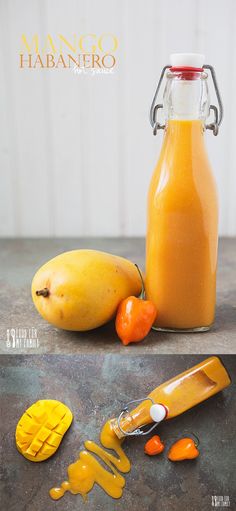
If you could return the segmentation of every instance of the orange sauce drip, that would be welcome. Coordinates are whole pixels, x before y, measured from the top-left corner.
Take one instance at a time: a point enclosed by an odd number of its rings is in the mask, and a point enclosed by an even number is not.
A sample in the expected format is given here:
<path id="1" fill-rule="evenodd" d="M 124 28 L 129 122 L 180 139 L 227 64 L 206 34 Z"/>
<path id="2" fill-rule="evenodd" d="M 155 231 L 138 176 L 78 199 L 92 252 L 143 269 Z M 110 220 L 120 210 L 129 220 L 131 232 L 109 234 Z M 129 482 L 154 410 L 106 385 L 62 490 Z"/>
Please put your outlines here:
<path id="1" fill-rule="evenodd" d="M 117 457 L 105 450 L 93 441 L 86 441 L 85 446 L 86 450 L 81 451 L 77 461 L 68 466 L 68 480 L 63 482 L 60 487 L 52 488 L 49 493 L 53 500 L 58 500 L 68 491 L 73 494 L 80 494 L 85 500 L 87 495 L 92 489 L 95 483 L 99 485 L 107 494 L 116 499 L 121 497 L 125 483 L 125 479 L 118 471 L 125 473 L 129 472 L 131 465 L 121 446 L 123 439 L 119 439 L 114 431 L 110 421 L 108 421 L 103 428 L 100 435 L 100 442 L 104 448 L 115 450 Z M 94 454 L 99 457 L 107 466 L 110 470 L 105 469 L 101 464 L 93 455 Z"/>

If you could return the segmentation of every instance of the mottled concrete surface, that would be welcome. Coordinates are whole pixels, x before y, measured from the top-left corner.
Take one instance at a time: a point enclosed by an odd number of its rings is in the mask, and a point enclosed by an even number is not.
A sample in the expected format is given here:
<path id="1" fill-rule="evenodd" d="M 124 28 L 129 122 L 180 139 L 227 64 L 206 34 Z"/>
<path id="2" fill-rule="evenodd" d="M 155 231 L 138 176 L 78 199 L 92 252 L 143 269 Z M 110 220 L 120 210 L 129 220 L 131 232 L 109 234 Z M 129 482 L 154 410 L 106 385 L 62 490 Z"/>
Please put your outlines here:
<path id="1" fill-rule="evenodd" d="M 131 399 L 143 397 L 161 383 L 201 361 L 208 356 L 147 356 L 126 357 L 112 355 L 84 355 L 0 356 L 1 448 L 2 455 L 1 510 L 6 511 L 73 511 L 77 510 L 100 511 L 117 511 L 127 509 L 134 511 L 208 511 L 212 509 L 211 500 L 212 495 L 229 495 L 232 509 L 236 509 L 235 492 L 235 457 L 236 447 L 235 400 L 236 356 L 223 356 L 222 359 L 231 376 L 233 383 L 229 388 L 175 419 L 163 423 L 156 429 L 168 448 L 177 437 L 192 431 L 200 440 L 200 456 L 196 460 L 173 463 L 169 462 L 165 452 L 160 456 L 151 458 L 144 455 L 143 448 L 147 437 L 125 440 L 125 449 L 132 462 L 131 472 L 126 477 L 126 485 L 122 499 L 114 501 L 95 485 L 85 505 L 80 496 L 66 495 L 58 502 L 51 501 L 47 491 L 65 479 L 67 466 L 75 460 L 86 439 L 98 440 L 100 428 L 107 419 L 118 414 L 122 405 Z M 26 408 L 36 400 L 44 398 L 59 399 L 68 405 L 74 413 L 74 420 L 55 456 L 44 462 L 35 464 L 24 459 L 15 448 L 14 436 L 16 423 Z"/>
<path id="2" fill-rule="evenodd" d="M 0 289 L 1 303 L 0 320 L 1 330 L 0 353 L 29 353 L 37 351 L 31 349 L 14 349 L 6 345 L 6 332 L 8 328 L 16 328 L 33 327 L 37 329 L 40 344 L 37 353 L 85 353 L 94 352 L 98 353 L 110 352 L 127 354 L 150 353 L 236 353 L 236 239 L 224 239 L 220 241 L 219 252 L 219 260 L 216 321 L 211 331 L 204 333 L 187 334 L 157 333 L 152 331 L 143 343 L 123 347 L 117 337 L 112 323 L 93 331 L 84 333 L 68 332 L 57 329 L 48 324 L 39 316 L 32 303 L 30 291 L 31 280 L 36 270 L 46 261 L 64 251 L 79 248 L 92 248 L 111 252 L 129 258 L 144 268 L 144 258 L 145 248 L 143 239 L 65 239 L 41 240 L 0 240 L 0 249 L 1 285 Z"/>

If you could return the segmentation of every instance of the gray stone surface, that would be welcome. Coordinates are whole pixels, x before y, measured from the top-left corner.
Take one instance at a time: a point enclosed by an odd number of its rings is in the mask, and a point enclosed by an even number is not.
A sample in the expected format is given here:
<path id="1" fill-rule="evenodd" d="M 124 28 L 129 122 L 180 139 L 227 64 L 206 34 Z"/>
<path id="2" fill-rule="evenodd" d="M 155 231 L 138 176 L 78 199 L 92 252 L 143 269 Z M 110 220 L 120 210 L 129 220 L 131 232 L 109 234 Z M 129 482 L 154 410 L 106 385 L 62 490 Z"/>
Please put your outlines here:
<path id="1" fill-rule="evenodd" d="M 119 511 L 129 509 L 133 511 L 208 511 L 212 509 L 211 500 L 212 495 L 229 495 L 232 509 L 236 509 L 235 492 L 235 451 L 236 445 L 235 400 L 236 356 L 223 356 L 222 359 L 232 378 L 233 384 L 222 392 L 178 417 L 160 424 L 156 431 L 166 443 L 166 451 L 176 439 L 192 432 L 200 439 L 200 456 L 196 460 L 172 463 L 167 460 L 166 453 L 151 458 L 145 455 L 143 450 L 147 437 L 125 440 L 124 448 L 132 463 L 131 472 L 125 476 L 126 482 L 123 497 L 115 502 L 95 485 L 85 505 L 80 496 L 67 494 L 59 502 L 52 502 L 48 494 L 49 489 L 66 479 L 66 467 L 75 460 L 86 439 L 98 440 L 101 427 L 108 418 L 118 414 L 123 404 L 132 399 L 145 396 L 159 384 L 200 362 L 208 356 L 147 356 L 124 357 L 120 355 L 79 355 L 11 356 L 3 355 L 0 359 L 1 444 L 4 463 L 1 467 L 1 509 L 11 511 Z M 35 401 L 44 398 L 59 399 L 69 406 L 74 414 L 74 420 L 56 454 L 50 459 L 41 463 L 28 462 L 16 449 L 14 439 L 15 427 L 23 412 Z"/>
<path id="2" fill-rule="evenodd" d="M 32 303 L 30 292 L 31 280 L 36 270 L 45 262 L 59 253 L 68 250 L 78 248 L 93 248 L 111 252 L 131 259 L 144 269 L 144 258 L 145 248 L 143 239 L 98 239 L 62 239 L 0 240 L 0 249 L 1 285 L 0 289 L 1 301 L 0 320 L 1 330 L 0 353 L 7 353 L 71 353 L 88 353 L 93 352 L 100 353 L 109 352 L 127 354 L 154 353 L 236 353 L 236 239 L 221 239 L 219 247 L 219 259 L 216 320 L 212 330 L 206 333 L 184 334 L 160 333 L 152 331 L 142 343 L 134 344 L 124 348 L 117 337 L 112 323 L 93 331 L 84 333 L 70 332 L 59 330 L 50 325 L 39 316 Z M 8 328 L 25 328 L 37 328 L 40 345 L 38 349 L 15 349 L 6 346 L 6 332 Z"/>

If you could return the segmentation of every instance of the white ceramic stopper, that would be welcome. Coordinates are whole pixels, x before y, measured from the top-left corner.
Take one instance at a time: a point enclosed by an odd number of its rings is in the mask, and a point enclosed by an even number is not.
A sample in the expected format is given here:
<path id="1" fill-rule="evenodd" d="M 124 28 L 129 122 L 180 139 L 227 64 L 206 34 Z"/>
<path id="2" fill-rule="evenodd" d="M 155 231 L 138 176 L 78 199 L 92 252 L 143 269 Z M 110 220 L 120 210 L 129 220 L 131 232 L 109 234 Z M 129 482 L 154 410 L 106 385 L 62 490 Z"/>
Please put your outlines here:
<path id="1" fill-rule="evenodd" d="M 150 407 L 150 415 L 153 421 L 157 423 L 158 423 L 165 419 L 167 412 L 166 407 L 161 404 L 155 404 Z"/>
<path id="2" fill-rule="evenodd" d="M 170 55 L 170 62 L 171 66 L 176 67 L 189 67 L 202 68 L 205 62 L 205 55 L 196 53 L 175 53 Z"/>

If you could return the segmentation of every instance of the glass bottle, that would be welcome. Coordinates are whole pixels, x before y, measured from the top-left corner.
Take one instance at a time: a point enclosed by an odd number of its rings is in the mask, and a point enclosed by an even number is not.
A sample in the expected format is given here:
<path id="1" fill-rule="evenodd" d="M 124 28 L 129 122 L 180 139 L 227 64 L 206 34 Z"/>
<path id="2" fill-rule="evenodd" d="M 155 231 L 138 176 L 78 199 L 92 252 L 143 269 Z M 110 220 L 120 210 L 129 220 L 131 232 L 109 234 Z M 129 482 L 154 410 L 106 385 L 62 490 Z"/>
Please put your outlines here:
<path id="1" fill-rule="evenodd" d="M 231 381 L 229 374 L 219 358 L 215 356 L 206 359 L 195 366 L 189 369 L 160 385 L 149 394 L 146 399 L 138 400 L 141 403 L 129 413 L 126 409 L 121 413 L 119 419 L 112 419 L 112 428 L 120 439 L 131 434 L 136 435 L 145 434 L 145 431 L 140 429 L 152 423 L 173 418 L 181 414 L 212 396 L 230 385 Z M 161 409 L 165 409 L 163 415 Z"/>
<path id="2" fill-rule="evenodd" d="M 204 56 L 196 54 L 173 54 L 171 58 L 172 66 L 166 66 L 163 70 L 153 102 L 151 110 L 151 121 L 155 134 L 159 128 L 165 129 L 161 153 L 150 183 L 148 203 L 146 251 L 146 281 L 145 285 L 147 298 L 154 302 L 158 312 L 153 328 L 165 331 L 207 331 L 214 321 L 215 305 L 218 232 L 218 204 L 216 187 L 205 147 L 204 134 L 206 128 L 211 129 L 216 136 L 222 117 L 222 105 L 216 81 L 214 70 L 211 66 L 203 66 Z M 208 75 L 205 69 L 210 69 L 220 107 L 220 117 L 216 107 L 210 104 L 207 81 Z M 155 104 L 161 81 L 168 68 L 167 77 L 162 106 Z M 157 122 L 156 116 L 160 108 L 163 108 L 166 122 L 164 126 Z M 212 110 L 216 119 L 210 124 L 206 124 L 206 120 Z"/>

